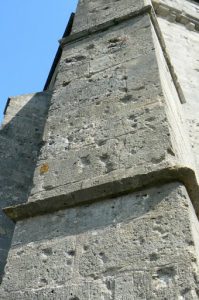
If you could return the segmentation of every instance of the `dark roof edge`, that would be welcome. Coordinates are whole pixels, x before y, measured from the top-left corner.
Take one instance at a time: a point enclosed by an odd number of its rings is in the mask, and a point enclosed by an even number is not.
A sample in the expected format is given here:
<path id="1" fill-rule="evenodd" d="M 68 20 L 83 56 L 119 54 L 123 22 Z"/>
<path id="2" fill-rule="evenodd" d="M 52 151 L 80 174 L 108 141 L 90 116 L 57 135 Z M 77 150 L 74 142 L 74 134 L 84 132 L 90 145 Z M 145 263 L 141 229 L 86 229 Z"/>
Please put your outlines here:
<path id="1" fill-rule="evenodd" d="M 62 50 L 61 46 L 59 46 L 56 54 L 52 65 L 47 79 L 43 91 L 47 90 L 49 86 L 54 73 L 61 56 L 62 52 Z M 72 28 L 74 18 L 75 14 L 76 13 L 71 13 L 68 23 L 65 30 L 62 38 L 64 38 L 70 35 Z"/>
<path id="2" fill-rule="evenodd" d="M 10 103 L 10 99 L 11 101 L 10 96 L 7 100 L 3 113 L 5 117 L 7 109 Z"/>

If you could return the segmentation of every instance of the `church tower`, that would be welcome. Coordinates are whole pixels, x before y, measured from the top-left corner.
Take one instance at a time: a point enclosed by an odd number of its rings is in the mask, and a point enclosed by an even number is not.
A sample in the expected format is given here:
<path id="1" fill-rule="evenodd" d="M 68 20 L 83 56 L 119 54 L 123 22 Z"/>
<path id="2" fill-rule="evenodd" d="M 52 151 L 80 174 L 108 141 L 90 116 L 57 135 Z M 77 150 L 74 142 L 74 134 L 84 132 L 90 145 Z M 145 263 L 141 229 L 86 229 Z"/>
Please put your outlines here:
<path id="1" fill-rule="evenodd" d="M 0 215 L 0 267 L 3 277 L 0 289 L 0 299 L 27 300 L 31 299 L 96 300 L 192 300 L 199 299 L 199 187 L 198 183 L 199 169 L 199 45 L 199 2 L 189 0 L 80 0 L 75 17 L 72 15 L 58 51 L 43 92 L 9 99 L 5 112 L 5 119 L 0 135 L 1 159 L 0 157 L 2 187 L 0 192 L 2 211 Z"/>

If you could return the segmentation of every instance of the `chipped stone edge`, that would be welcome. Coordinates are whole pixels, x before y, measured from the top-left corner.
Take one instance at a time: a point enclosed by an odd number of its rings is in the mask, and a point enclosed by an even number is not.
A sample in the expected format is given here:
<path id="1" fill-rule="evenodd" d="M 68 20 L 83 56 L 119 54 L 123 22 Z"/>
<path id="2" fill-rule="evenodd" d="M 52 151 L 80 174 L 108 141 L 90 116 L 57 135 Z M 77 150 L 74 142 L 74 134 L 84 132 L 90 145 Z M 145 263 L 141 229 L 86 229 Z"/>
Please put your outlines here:
<path id="1" fill-rule="evenodd" d="M 158 15 L 166 19 L 171 22 L 174 22 L 179 23 L 185 26 L 188 30 L 194 31 L 199 31 L 199 20 L 195 17 L 191 15 L 185 13 L 175 8 L 169 6 L 165 4 L 161 3 L 157 0 L 152 0 L 153 6 L 156 13 Z"/>
<path id="2" fill-rule="evenodd" d="M 169 70 L 175 87 L 179 98 L 181 103 L 183 104 L 186 103 L 186 100 L 182 89 L 180 83 L 179 84 L 177 73 L 176 75 L 175 70 L 171 62 L 170 56 L 169 56 L 165 42 L 158 22 L 154 8 L 151 8 L 150 12 L 150 16 L 151 20 L 152 23 L 162 50 L 165 60 Z"/>
<path id="3" fill-rule="evenodd" d="M 195 174 L 193 170 L 184 166 L 176 165 L 177 166 L 168 167 L 156 171 L 130 176 L 131 175 L 109 182 L 100 184 L 87 188 L 75 191 L 68 194 L 63 194 L 36 201 L 9 207 L 3 209 L 7 216 L 15 222 L 24 219 L 55 212 L 56 211 L 87 204 L 102 200 L 106 198 L 112 198 L 120 195 L 134 192 L 141 189 L 164 184 L 175 181 L 181 182 L 185 185 L 198 217 L 199 217 L 199 203 L 198 199 L 199 193 L 199 186 Z"/>

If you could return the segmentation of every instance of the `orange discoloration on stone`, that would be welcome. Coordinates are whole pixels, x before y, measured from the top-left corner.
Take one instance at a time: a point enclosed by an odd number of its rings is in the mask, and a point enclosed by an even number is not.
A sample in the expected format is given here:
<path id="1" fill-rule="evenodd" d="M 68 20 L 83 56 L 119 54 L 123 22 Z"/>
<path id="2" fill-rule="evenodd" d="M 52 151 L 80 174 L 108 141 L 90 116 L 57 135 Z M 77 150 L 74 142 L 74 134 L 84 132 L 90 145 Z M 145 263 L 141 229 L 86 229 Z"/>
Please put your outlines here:
<path id="1" fill-rule="evenodd" d="M 40 175 L 42 175 L 48 172 L 49 170 L 49 165 L 46 163 L 44 163 L 40 168 Z"/>

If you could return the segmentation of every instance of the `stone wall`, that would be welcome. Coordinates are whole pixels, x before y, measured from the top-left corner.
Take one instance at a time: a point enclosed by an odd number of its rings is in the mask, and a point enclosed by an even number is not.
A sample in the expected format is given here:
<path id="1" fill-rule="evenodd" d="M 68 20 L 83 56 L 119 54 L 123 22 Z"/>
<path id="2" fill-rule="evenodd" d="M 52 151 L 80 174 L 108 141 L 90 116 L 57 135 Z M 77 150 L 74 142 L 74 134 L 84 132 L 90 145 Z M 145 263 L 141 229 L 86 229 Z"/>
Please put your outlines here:
<path id="1" fill-rule="evenodd" d="M 199 45 L 199 31 L 190 30 L 188 27 L 183 24 L 172 22 L 165 18 L 159 17 L 158 20 L 166 44 L 167 50 L 180 84 L 182 88 L 186 101 L 182 106 L 185 116 L 187 123 L 190 139 L 191 146 L 194 153 L 197 166 L 197 170 L 199 173 L 199 144 L 198 140 L 199 132 L 199 96 L 198 92 L 199 72 L 198 43 Z M 186 61 L 186 63 L 182 62 Z"/>
<path id="2" fill-rule="evenodd" d="M 198 239 L 198 221 L 190 222 L 190 217 L 193 213 L 193 208 L 184 186 L 177 182 L 145 190 L 116 198 L 65 210 L 52 214 L 28 219 L 17 223 L 14 237 L 6 269 L 6 273 L 1 290 L 1 299 L 8 299 L 8 291 L 10 300 L 32 299 L 97 300 L 104 299 L 109 300 L 138 299 L 167 299 L 171 300 L 182 299 L 197 299 L 199 295 L 198 282 L 197 260 L 195 242 L 192 232 L 195 227 L 197 234 L 195 238 Z"/>
<path id="3" fill-rule="evenodd" d="M 20 204 L 21 203 L 26 202 L 31 188 L 32 179 L 37 158 L 41 146 L 43 131 L 50 95 L 47 93 L 36 93 L 38 94 L 22 95 L 24 96 L 13 97 L 8 100 L 8 106 L 5 113 L 5 117 L 0 132 L 0 168 L 1 172 L 0 177 L 0 256 L 0 277 L 1 277 L 4 267 L 14 228 L 14 223 L 2 212 L 2 208 L 7 206 Z"/>
<path id="4" fill-rule="evenodd" d="M 81 300 L 180 299 L 199 299 L 198 257 L 199 249 L 198 237 L 199 229 L 196 214 L 199 214 L 197 171 L 194 154 L 190 143 L 181 96 L 192 106 L 194 95 L 187 91 L 191 90 L 178 68 L 176 50 L 170 53 L 171 36 L 165 20 L 159 19 L 159 24 L 149 1 L 101 1 L 93 1 L 83 0 L 79 3 L 72 33 L 69 37 L 63 38 L 60 42 L 63 49 L 56 76 L 42 140 L 42 147 L 36 162 L 33 178 L 33 184 L 30 188 L 26 203 L 5 208 L 7 215 L 17 223 L 0 292 L 2 299 L 54 299 Z M 186 1 L 183 14 L 190 2 Z M 167 0 L 164 7 L 172 4 Z M 173 5 L 177 5 L 180 1 L 173 1 Z M 173 6 L 169 10 L 179 11 Z M 157 2 L 154 7 L 158 13 Z M 175 25 L 172 32 L 177 32 Z"/>

